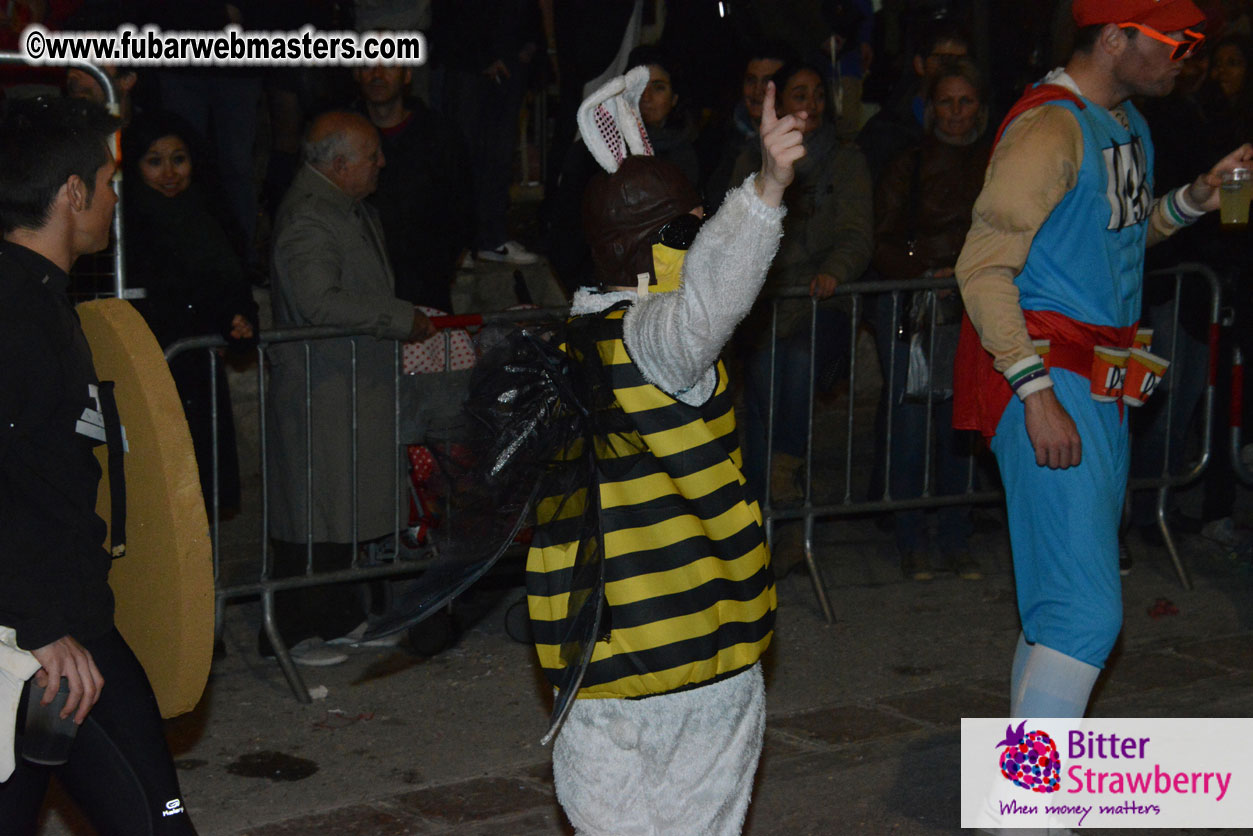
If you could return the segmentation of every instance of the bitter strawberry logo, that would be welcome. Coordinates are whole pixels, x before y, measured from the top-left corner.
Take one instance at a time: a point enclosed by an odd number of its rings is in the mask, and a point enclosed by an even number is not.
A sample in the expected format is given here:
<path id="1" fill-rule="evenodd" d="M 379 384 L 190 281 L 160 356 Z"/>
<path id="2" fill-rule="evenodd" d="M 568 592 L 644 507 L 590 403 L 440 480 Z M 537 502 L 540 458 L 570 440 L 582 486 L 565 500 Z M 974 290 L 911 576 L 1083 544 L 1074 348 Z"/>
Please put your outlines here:
<path id="1" fill-rule="evenodd" d="M 1000 768 L 1003 776 L 1013 783 L 1032 792 L 1051 793 L 1058 791 L 1060 782 L 1060 758 L 1056 744 L 1046 732 L 1039 730 L 1024 732 L 1027 721 L 1023 720 L 1016 730 L 1011 725 L 1007 726 L 1005 739 L 996 745 L 1005 747 L 1000 756 Z"/>

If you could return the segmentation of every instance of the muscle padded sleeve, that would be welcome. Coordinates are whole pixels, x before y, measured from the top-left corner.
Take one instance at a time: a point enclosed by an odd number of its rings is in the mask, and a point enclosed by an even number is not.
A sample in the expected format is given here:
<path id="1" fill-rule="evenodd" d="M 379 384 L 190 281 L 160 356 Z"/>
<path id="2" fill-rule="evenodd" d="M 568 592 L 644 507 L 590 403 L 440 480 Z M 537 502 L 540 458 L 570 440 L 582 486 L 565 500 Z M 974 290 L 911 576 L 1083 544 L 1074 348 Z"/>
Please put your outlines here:
<path id="1" fill-rule="evenodd" d="M 990 161 L 983 190 L 975 204 L 971 227 L 955 269 L 964 304 L 986 350 L 993 355 L 995 368 L 1003 373 L 1036 355 L 1024 321 L 1014 280 L 1026 262 L 1035 235 L 1064 196 L 1075 185 L 1083 156 L 1083 136 L 1075 116 L 1062 107 L 1042 106 L 1023 114 L 1005 131 Z"/>

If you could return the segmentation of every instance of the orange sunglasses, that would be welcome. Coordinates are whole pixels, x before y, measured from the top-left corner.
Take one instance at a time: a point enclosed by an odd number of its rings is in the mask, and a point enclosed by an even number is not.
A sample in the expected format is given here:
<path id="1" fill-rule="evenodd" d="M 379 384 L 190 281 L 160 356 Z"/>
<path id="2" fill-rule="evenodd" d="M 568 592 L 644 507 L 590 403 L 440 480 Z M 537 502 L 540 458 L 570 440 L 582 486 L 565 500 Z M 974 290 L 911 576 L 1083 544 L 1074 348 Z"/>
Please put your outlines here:
<path id="1" fill-rule="evenodd" d="M 1178 61 L 1188 58 L 1205 39 L 1205 35 L 1191 30 L 1184 30 L 1186 40 L 1177 40 L 1143 24 L 1129 22 L 1118 24 L 1120 29 L 1133 28 L 1153 39 L 1172 46 L 1173 50 L 1170 56 L 1171 61 Z"/>

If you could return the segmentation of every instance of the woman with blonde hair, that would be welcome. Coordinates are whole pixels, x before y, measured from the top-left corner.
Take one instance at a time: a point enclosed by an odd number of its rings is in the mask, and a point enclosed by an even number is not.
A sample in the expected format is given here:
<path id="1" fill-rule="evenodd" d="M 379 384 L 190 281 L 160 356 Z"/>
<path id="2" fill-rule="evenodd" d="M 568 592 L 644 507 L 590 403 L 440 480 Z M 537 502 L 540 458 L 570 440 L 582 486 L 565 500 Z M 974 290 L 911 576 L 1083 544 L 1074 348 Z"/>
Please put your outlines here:
<path id="1" fill-rule="evenodd" d="M 928 82 L 925 93 L 924 138 L 888 163 L 875 194 L 875 245 L 873 265 L 879 277 L 891 280 L 951 276 L 970 225 L 972 208 L 981 189 L 989 151 L 985 136 L 988 119 L 987 92 L 979 71 L 968 58 L 946 59 Z M 906 395 L 911 328 L 920 328 L 924 343 L 931 347 L 930 328 L 936 328 L 933 354 L 929 357 L 933 440 L 939 494 L 963 492 L 968 481 L 971 434 L 952 430 L 951 372 L 962 308 L 956 290 L 940 290 L 932 317 L 930 306 L 923 304 L 920 318 L 909 317 L 909 296 L 903 296 L 893 322 L 891 304 L 882 304 L 875 331 L 884 377 L 893 387 L 886 395 L 892 402 L 890 493 L 893 500 L 921 496 L 924 472 L 932 465 L 925 458 L 927 399 Z M 981 570 L 968 548 L 969 510 L 956 505 L 938 510 L 937 544 L 946 566 L 967 579 L 979 579 Z M 915 580 L 932 579 L 924 510 L 916 509 L 895 514 L 896 543 L 904 575 Z M 949 380 L 947 395 L 941 380 Z"/>

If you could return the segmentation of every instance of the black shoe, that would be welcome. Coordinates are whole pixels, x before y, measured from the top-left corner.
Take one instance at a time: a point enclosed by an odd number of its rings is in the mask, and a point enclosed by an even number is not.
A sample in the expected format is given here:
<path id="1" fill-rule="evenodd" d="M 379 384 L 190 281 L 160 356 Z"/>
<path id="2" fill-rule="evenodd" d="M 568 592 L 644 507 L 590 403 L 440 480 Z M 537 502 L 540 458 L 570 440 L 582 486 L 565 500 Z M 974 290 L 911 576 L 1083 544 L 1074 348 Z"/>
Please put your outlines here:
<path id="1" fill-rule="evenodd" d="M 505 630 L 510 639 L 519 643 L 529 645 L 533 643 L 533 635 L 528 608 L 528 602 L 526 598 L 522 598 L 510 606 L 506 612 L 505 619 Z"/>
<path id="2" fill-rule="evenodd" d="M 774 542 L 771 548 L 771 565 L 774 572 L 776 581 L 781 580 L 793 572 L 796 568 L 804 563 L 803 529 L 799 524 L 785 525 L 777 527 L 774 537 Z"/>
<path id="3" fill-rule="evenodd" d="M 418 656 L 433 657 L 454 645 L 460 636 L 455 619 L 447 608 L 443 608 L 418 623 L 410 627 L 407 635 L 410 646 Z"/>
<path id="4" fill-rule="evenodd" d="M 935 577 L 924 552 L 910 550 L 901 551 L 901 569 L 905 578 L 917 581 L 930 581 Z"/>
<path id="5" fill-rule="evenodd" d="M 1205 524 L 1205 520 L 1200 519 L 1189 516 L 1182 513 L 1172 513 L 1169 517 L 1168 522 L 1171 528 L 1185 534 L 1200 535 Z"/>
<path id="6" fill-rule="evenodd" d="M 988 514 L 979 514 L 977 513 L 972 515 L 971 527 L 974 534 L 993 534 L 998 533 L 1004 530 L 1004 524 L 1002 520 L 999 516 Z"/>
<path id="7" fill-rule="evenodd" d="M 983 574 L 979 563 L 968 550 L 964 550 L 953 555 L 951 561 L 953 570 L 961 579 L 974 581 L 983 579 Z"/>
<path id="8" fill-rule="evenodd" d="M 1147 545 L 1157 548 L 1165 548 L 1165 542 L 1160 530 L 1156 523 L 1143 526 L 1138 526 L 1137 529 L 1140 539 Z M 1120 550 L 1120 563 L 1121 561 L 1121 548 Z"/>

